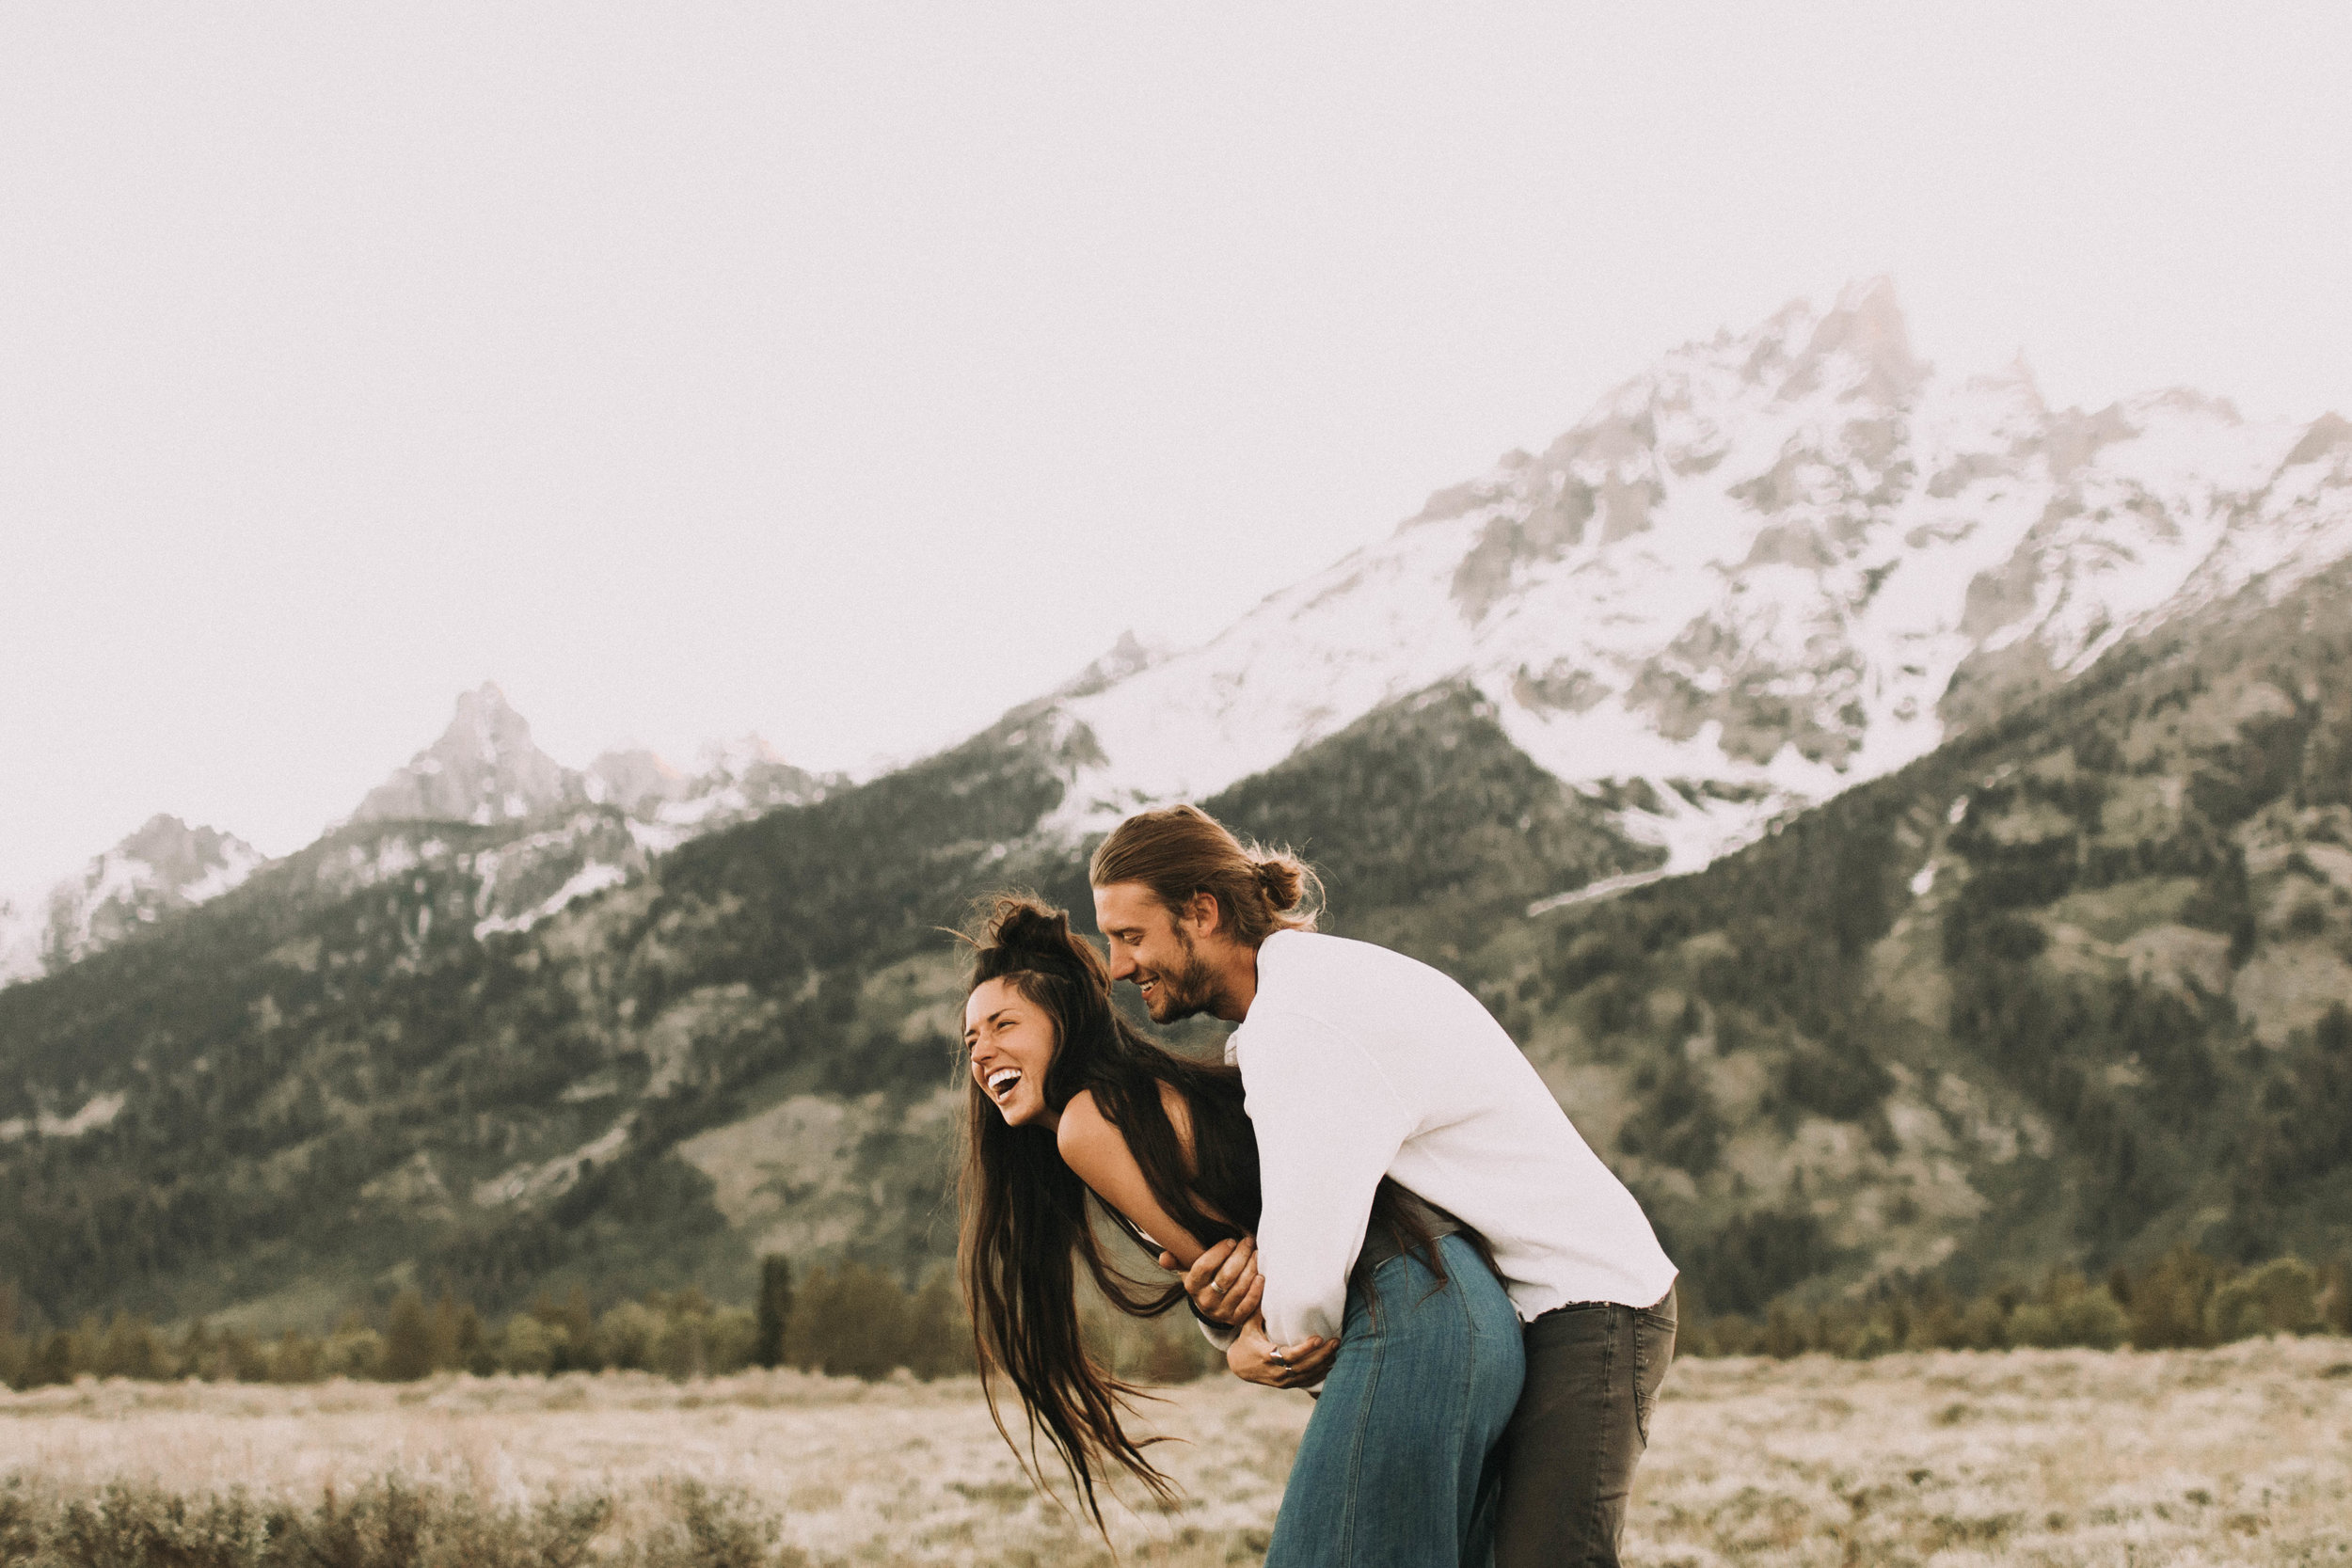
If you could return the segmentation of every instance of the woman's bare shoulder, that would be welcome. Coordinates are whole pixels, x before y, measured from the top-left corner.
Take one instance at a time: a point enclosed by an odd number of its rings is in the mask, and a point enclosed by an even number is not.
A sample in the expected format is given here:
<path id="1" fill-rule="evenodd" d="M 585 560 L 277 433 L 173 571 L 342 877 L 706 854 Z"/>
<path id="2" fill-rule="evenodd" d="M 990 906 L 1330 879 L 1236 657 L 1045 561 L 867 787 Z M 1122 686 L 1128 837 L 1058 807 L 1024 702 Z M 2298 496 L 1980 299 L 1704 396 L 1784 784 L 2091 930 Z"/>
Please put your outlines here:
<path id="1" fill-rule="evenodd" d="M 1088 1156 L 1126 1148 L 1126 1140 L 1117 1126 L 1104 1115 L 1090 1090 L 1078 1090 L 1065 1105 L 1056 1130 L 1057 1145 L 1066 1162 L 1075 1166 Z"/>

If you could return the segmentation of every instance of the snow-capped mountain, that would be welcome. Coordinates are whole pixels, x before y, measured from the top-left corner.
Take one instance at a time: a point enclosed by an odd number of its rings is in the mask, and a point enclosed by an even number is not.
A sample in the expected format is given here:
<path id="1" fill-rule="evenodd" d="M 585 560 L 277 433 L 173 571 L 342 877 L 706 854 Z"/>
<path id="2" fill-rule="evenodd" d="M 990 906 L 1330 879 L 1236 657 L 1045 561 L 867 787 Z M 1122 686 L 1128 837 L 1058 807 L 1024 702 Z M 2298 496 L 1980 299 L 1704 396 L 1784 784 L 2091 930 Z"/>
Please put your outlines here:
<path id="1" fill-rule="evenodd" d="M 761 736 L 749 733 L 736 740 L 707 743 L 699 752 L 695 770 L 686 773 L 652 751 L 640 747 L 618 748 L 602 753 L 589 765 L 585 788 L 589 799 L 616 805 L 649 831 L 640 835 L 649 843 L 672 843 L 787 804 L 804 804 L 824 795 L 828 783 L 788 763 Z"/>
<path id="2" fill-rule="evenodd" d="M 171 911 L 200 904 L 240 884 L 267 859 L 245 841 L 209 827 L 192 827 L 174 816 L 158 815 L 73 875 L 37 894 L 0 899 L 0 985 L 50 973 L 106 946 Z"/>
<path id="3" fill-rule="evenodd" d="M 1470 681 L 1493 703 L 1513 740 L 1560 779 L 1635 801 L 1623 825 L 1688 870 L 1756 835 L 1778 815 L 1920 757 L 1949 733 L 2082 670 L 2123 638 L 2261 579 L 2277 592 L 2352 550 L 2352 425 L 2329 415 L 2310 425 L 2245 421 L 2227 403 L 2179 390 L 2147 395 L 2092 413 L 2048 407 L 2022 364 L 1985 376 L 1944 377 L 1915 355 L 1891 287 L 1883 280 L 1849 288 L 1827 312 L 1792 303 L 1752 331 L 1685 345 L 1614 391 L 1540 455 L 1510 452 L 1488 474 L 1439 493 L 1391 535 L 1267 600 L 1210 642 L 1174 657 L 1116 659 L 1037 706 L 1066 756 L 1082 757 L 1057 825 L 1079 832 L 1147 803 L 1204 797 L 1382 705 L 1443 681 Z"/>
<path id="4" fill-rule="evenodd" d="M 493 682 L 459 695 L 452 721 L 441 736 L 367 795 L 349 820 L 464 822 L 481 826 L 527 821 L 585 805 L 612 805 L 652 831 L 646 839 L 660 847 L 784 804 L 803 803 L 822 795 L 830 783 L 790 765 L 758 735 L 703 746 L 693 772 L 683 771 L 648 748 L 627 746 L 606 751 L 580 771 L 561 763 L 535 745 L 528 723 Z"/>
<path id="5" fill-rule="evenodd" d="M 344 894 L 434 865 L 461 863 L 478 879 L 477 934 L 520 931 L 578 898 L 642 874 L 650 857 L 695 836 L 786 805 L 813 802 L 843 781 L 793 767 L 757 735 L 703 746 L 692 771 L 682 770 L 647 749 L 608 750 L 582 771 L 561 764 L 532 742 L 529 724 L 493 682 L 460 695 L 448 729 L 364 798 L 347 824 L 381 828 L 330 849 L 315 868 L 320 884 Z M 40 976 L 103 949 L 168 912 L 205 901 L 240 884 L 269 859 L 234 836 L 160 815 L 74 875 L 44 889 L 0 896 L 0 987 Z M 452 823 L 507 831 L 470 847 L 436 829 Z"/>
<path id="6" fill-rule="evenodd" d="M 581 897 L 628 881 L 644 872 L 651 857 L 693 837 L 783 806 L 815 801 L 841 782 L 793 767 L 757 735 L 704 745 L 690 773 L 645 747 L 608 749 L 581 770 L 559 763 L 532 741 L 529 725 L 493 682 L 459 695 L 452 722 L 439 737 L 367 796 L 349 820 L 354 825 L 383 824 L 392 831 L 353 839 L 324 863 L 323 874 L 344 892 L 404 875 L 422 865 L 459 864 L 476 879 L 476 935 L 521 932 Z M 456 824 L 512 830 L 489 846 L 464 847 L 442 829 Z"/>

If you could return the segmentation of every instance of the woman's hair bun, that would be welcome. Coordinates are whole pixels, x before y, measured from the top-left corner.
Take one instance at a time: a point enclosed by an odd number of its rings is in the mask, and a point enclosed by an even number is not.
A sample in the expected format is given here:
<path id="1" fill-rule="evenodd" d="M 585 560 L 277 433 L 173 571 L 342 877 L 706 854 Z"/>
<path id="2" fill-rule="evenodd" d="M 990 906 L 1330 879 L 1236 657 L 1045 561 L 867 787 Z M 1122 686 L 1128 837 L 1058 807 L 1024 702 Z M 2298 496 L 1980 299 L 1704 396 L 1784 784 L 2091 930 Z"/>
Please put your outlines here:
<path id="1" fill-rule="evenodd" d="M 982 943 L 1021 952 L 1066 953 L 1071 937 L 1067 913 L 1028 898 L 1012 895 L 999 895 L 994 901 L 983 929 Z"/>
<path id="2" fill-rule="evenodd" d="M 1072 931 L 1068 913 L 1026 894 L 1001 894 L 989 900 L 975 938 L 972 983 L 1024 971 L 1054 975 L 1108 988 L 1107 969 L 1090 943 Z"/>

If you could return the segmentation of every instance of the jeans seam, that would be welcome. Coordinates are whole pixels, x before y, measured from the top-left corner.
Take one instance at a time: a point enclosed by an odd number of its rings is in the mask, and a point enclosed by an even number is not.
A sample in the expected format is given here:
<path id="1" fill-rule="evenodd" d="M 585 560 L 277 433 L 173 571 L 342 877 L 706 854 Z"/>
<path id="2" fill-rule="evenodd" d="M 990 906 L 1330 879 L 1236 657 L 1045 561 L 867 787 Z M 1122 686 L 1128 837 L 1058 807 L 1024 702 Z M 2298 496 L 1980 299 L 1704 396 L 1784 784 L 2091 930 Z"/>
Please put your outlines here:
<path id="1" fill-rule="evenodd" d="M 1452 1451 L 1460 1452 L 1467 1448 L 1470 1414 L 1481 1369 L 1482 1338 L 1469 1296 L 1467 1281 L 1463 1279 L 1450 1280 L 1447 1292 L 1453 1299 L 1462 1328 L 1467 1354 L 1464 1373 L 1456 1402 L 1454 1418 L 1450 1435 Z"/>
<path id="2" fill-rule="evenodd" d="M 1385 1336 L 1376 1331 L 1370 1336 L 1372 1358 L 1366 1373 L 1364 1393 L 1359 1402 L 1350 1449 L 1347 1476 L 1347 1491 L 1340 1529 L 1343 1561 L 1355 1560 L 1355 1536 L 1358 1521 L 1358 1506 L 1368 1432 L 1385 1356 Z M 1378 1291 L 1375 1284 L 1368 1283 L 1368 1310 L 1376 1310 Z"/>
<path id="3" fill-rule="evenodd" d="M 1629 1325 L 1631 1336 L 1634 1411 L 1637 1433 L 1645 1449 L 1648 1439 L 1649 1402 L 1644 1392 L 1646 1382 L 1648 1337 L 1644 1314 L 1636 1313 Z"/>
<path id="4" fill-rule="evenodd" d="M 1605 1335 L 1599 1386 L 1601 1390 L 1600 1411 L 1594 1426 L 1594 1445 L 1587 1474 L 1597 1476 L 1607 1453 L 1616 1387 L 1614 1377 L 1618 1348 L 1617 1325 L 1612 1321 Z M 1590 1556 L 1598 1545 L 1601 1508 L 1597 1495 L 1578 1525 L 1580 1559 Z M 1604 1322 L 1613 1316 L 1604 1312 Z"/>

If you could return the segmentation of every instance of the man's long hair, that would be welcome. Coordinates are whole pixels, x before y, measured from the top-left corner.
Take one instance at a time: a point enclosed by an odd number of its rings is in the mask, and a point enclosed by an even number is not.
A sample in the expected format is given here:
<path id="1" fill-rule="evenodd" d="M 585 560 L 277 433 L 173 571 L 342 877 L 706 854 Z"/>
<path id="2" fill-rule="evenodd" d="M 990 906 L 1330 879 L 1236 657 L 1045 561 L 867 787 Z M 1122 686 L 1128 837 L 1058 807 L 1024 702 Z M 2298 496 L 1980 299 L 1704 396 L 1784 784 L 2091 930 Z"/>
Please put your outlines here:
<path id="1" fill-rule="evenodd" d="M 1096 889 L 1129 882 L 1143 884 L 1170 913 L 1180 913 L 1194 895 L 1206 892 L 1218 902 L 1222 931 L 1241 944 L 1254 949 L 1278 929 L 1314 930 L 1323 890 L 1315 872 L 1289 851 L 1246 843 L 1199 807 L 1180 804 L 1136 814 L 1120 822 L 1096 849 L 1089 862 L 1089 880 Z"/>

